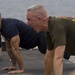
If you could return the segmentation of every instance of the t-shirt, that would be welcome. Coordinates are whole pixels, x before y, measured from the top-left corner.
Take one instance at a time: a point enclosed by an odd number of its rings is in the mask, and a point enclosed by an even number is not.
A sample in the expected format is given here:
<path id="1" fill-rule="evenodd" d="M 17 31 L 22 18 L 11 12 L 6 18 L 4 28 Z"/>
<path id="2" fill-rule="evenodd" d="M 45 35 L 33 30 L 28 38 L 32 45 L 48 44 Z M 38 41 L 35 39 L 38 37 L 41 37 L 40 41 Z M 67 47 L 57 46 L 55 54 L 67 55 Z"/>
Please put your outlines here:
<path id="1" fill-rule="evenodd" d="M 75 22 L 70 19 L 61 18 L 51 17 L 50 18 L 48 24 L 49 28 L 48 26 L 49 30 L 50 31 L 46 33 L 46 38 L 49 51 L 50 50 L 52 50 L 58 47 L 58 46 L 65 45 L 66 45 L 65 52 L 68 52 L 70 54 L 75 54 Z"/>
<path id="2" fill-rule="evenodd" d="M 27 24 L 22 21 L 15 19 L 7 18 L 3 18 L 2 21 L 1 33 L 5 38 L 6 40 L 10 41 L 14 36 L 18 34 L 20 37 L 20 47 L 25 48 L 27 49 L 32 48 L 36 46 L 37 46 L 38 42 L 38 33 L 36 33 L 36 31 L 31 27 L 27 25 Z"/>

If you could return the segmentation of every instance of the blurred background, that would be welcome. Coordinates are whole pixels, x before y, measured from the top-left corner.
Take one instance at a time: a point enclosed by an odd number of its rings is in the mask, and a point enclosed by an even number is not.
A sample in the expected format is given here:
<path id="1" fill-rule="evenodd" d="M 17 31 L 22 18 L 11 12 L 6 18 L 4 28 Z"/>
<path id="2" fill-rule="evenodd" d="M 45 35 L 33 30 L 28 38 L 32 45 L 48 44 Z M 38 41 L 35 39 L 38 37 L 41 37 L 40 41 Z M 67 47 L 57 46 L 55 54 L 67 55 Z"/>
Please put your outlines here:
<path id="1" fill-rule="evenodd" d="M 20 19 L 26 22 L 26 11 L 28 7 L 34 4 L 42 4 L 44 7 L 45 5 L 45 7 L 47 10 L 49 15 L 54 16 L 70 16 L 75 17 L 75 0 L 0 0 L 0 12 L 1 12 L 3 17 L 7 17 L 16 18 Z"/>

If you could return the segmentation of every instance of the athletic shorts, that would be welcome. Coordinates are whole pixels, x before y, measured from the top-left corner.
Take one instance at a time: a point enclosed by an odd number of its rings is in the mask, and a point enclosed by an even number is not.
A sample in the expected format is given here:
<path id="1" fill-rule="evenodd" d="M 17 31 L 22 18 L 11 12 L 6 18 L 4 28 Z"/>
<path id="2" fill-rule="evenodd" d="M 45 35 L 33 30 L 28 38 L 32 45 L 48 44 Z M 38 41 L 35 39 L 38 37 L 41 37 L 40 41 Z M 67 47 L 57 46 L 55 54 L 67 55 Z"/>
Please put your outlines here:
<path id="1" fill-rule="evenodd" d="M 39 40 L 37 41 L 39 41 L 38 45 L 39 51 L 43 54 L 47 53 L 46 52 L 47 46 L 45 38 L 45 34 L 46 33 L 43 32 L 39 33 Z"/>

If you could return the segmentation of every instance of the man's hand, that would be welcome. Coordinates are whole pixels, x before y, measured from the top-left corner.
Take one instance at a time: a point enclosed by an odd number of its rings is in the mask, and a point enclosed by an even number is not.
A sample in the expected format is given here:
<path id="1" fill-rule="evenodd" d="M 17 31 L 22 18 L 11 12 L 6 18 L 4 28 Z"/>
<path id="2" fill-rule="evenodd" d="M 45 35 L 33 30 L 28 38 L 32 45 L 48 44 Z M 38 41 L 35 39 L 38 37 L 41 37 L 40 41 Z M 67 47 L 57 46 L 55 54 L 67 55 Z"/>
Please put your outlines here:
<path id="1" fill-rule="evenodd" d="M 12 66 L 8 67 L 6 67 L 1 70 L 16 70 L 16 68 Z"/>
<path id="2" fill-rule="evenodd" d="M 13 70 L 9 72 L 7 73 L 9 74 L 15 74 L 24 72 L 24 70 Z"/>

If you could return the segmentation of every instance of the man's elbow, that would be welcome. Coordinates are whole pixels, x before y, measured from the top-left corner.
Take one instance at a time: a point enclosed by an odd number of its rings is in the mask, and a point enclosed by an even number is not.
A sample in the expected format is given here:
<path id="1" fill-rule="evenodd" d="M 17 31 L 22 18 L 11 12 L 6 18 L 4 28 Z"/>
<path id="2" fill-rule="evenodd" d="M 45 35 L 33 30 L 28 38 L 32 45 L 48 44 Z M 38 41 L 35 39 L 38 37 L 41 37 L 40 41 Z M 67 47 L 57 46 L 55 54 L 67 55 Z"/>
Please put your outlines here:
<path id="1" fill-rule="evenodd" d="M 58 61 L 63 62 L 64 59 L 63 56 L 59 56 L 59 55 L 53 59 L 55 60 L 53 61 Z"/>

